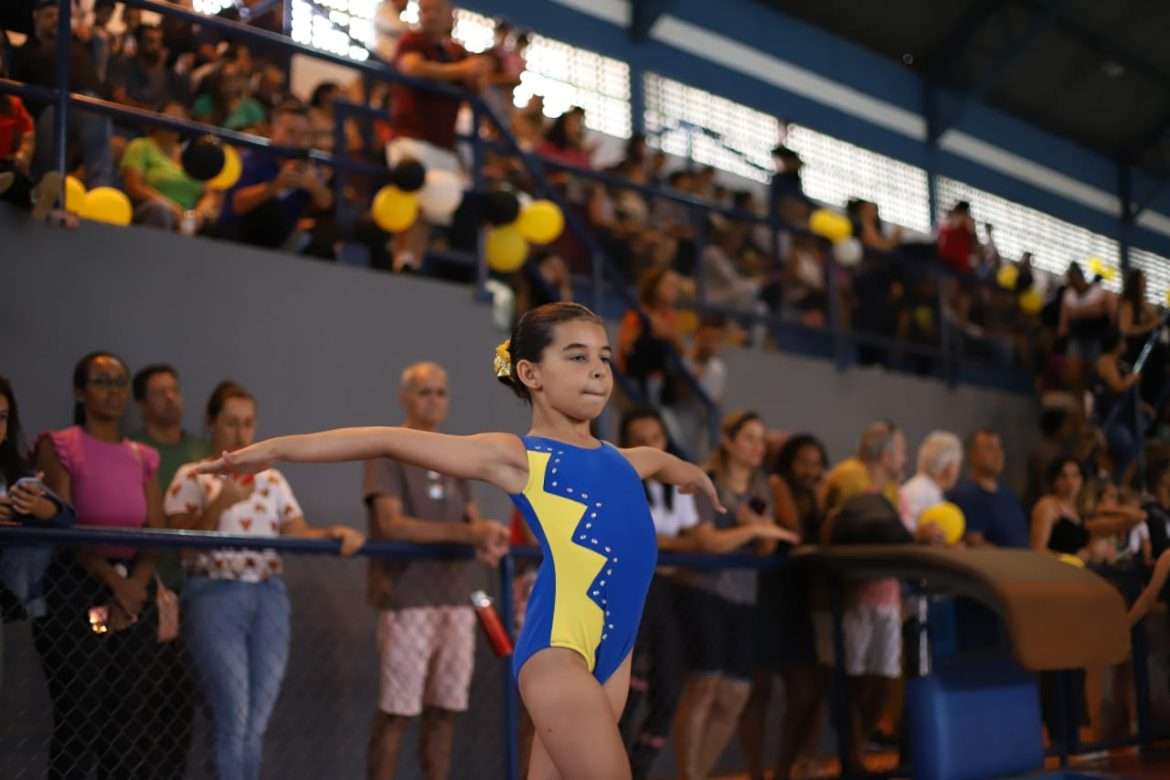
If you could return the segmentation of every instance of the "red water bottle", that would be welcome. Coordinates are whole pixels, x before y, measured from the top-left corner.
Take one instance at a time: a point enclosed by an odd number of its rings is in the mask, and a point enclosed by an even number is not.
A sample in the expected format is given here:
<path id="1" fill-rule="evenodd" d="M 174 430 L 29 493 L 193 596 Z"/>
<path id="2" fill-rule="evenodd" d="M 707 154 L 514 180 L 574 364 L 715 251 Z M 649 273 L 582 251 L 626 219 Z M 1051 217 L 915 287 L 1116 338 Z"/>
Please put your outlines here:
<path id="1" fill-rule="evenodd" d="M 493 601 L 484 591 L 480 590 L 471 594 L 470 598 L 480 624 L 484 631 L 494 654 L 501 657 L 512 655 L 513 645 L 493 605 Z"/>

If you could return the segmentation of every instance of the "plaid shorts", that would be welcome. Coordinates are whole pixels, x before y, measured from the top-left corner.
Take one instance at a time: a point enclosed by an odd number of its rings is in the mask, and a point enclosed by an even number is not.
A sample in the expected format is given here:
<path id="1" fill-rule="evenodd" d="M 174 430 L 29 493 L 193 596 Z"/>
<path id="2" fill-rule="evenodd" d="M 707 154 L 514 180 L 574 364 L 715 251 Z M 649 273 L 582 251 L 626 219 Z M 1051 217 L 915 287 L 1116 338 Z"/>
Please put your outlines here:
<path id="1" fill-rule="evenodd" d="M 901 678 L 902 627 L 901 612 L 899 605 L 881 606 L 859 604 L 846 609 L 842 621 L 845 651 L 845 671 L 850 676 L 878 676 L 893 679 Z M 832 615 L 825 611 L 815 611 L 813 617 L 816 634 L 817 658 L 822 665 L 833 666 L 835 662 Z"/>
<path id="2" fill-rule="evenodd" d="M 377 643 L 380 660 L 379 708 L 387 714 L 410 717 L 419 715 L 424 706 L 458 712 L 467 710 L 470 684 L 474 668 L 476 618 L 472 607 L 423 607 L 381 611 L 377 626 Z"/>

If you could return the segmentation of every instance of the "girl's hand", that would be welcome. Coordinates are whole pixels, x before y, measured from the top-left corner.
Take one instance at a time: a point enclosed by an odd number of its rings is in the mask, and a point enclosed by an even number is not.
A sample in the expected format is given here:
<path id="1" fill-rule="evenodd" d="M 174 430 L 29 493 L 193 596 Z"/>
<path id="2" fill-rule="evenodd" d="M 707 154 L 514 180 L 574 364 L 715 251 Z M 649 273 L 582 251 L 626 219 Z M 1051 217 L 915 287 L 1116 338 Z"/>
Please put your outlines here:
<path id="1" fill-rule="evenodd" d="M 328 538 L 336 539 L 341 541 L 340 555 L 343 557 L 350 557 L 360 550 L 365 543 L 366 539 L 365 535 L 358 531 L 349 527 L 337 525 L 328 529 Z"/>
<path id="2" fill-rule="evenodd" d="M 43 473 L 38 473 L 35 478 L 18 481 L 8 496 L 11 503 L 11 509 L 17 515 L 30 516 L 43 521 L 52 519 L 57 513 L 57 507 L 45 496 L 46 490 L 42 481 L 44 477 Z"/>
<path id="3" fill-rule="evenodd" d="M 708 498 L 717 512 L 724 513 L 728 511 L 722 504 L 718 496 L 718 492 L 710 478 L 704 470 L 692 464 L 687 464 L 689 471 L 687 478 L 677 483 L 678 490 L 684 494 L 702 494 Z"/>
<path id="4" fill-rule="evenodd" d="M 799 545 L 802 541 L 801 537 L 792 531 L 770 522 L 759 524 L 753 526 L 757 539 L 785 542 L 795 545 Z"/>
<path id="5" fill-rule="evenodd" d="M 196 474 L 254 474 L 270 468 L 277 457 L 271 441 L 264 441 L 233 452 L 223 452 L 220 458 L 203 462 L 196 466 L 194 470 Z"/>

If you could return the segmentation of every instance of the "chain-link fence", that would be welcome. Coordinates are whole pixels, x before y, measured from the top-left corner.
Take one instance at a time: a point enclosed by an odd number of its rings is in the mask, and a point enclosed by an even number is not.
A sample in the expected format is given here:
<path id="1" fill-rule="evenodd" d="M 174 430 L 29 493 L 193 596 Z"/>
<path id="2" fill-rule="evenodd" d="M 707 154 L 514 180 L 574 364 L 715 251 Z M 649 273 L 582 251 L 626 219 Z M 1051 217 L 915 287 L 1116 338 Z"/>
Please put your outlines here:
<path id="1" fill-rule="evenodd" d="M 392 618 L 369 605 L 367 572 L 371 557 L 399 564 L 424 558 L 472 558 L 468 548 L 371 542 L 356 559 L 340 559 L 334 542 L 163 532 L 0 529 L 5 587 L 0 693 L 0 778 L 348 778 L 367 777 L 367 764 L 395 765 L 398 778 L 426 777 L 426 768 L 447 763 L 450 777 L 517 778 L 526 730 L 510 681 L 509 660 L 493 656 L 468 604 Z M 800 639 L 776 634 L 799 625 L 808 603 L 776 603 L 765 595 L 737 621 L 678 583 L 696 583 L 693 573 L 677 570 L 652 588 L 636 655 L 631 703 L 622 724 L 634 764 L 649 777 L 674 776 L 680 727 L 674 707 L 694 706 L 688 671 L 699 643 L 708 654 L 750 643 L 756 663 L 734 654 L 720 657 L 729 678 L 751 677 L 752 690 L 739 689 L 746 718 L 737 718 L 715 772 L 774 767 L 782 743 L 791 667 L 814 669 L 816 657 L 767 658 L 769 653 L 790 653 Z M 1150 627 L 1149 674 L 1144 671 L 1147 642 L 1140 642 L 1138 679 L 1123 670 L 1105 675 L 1103 700 L 1113 706 L 1092 719 L 1121 721 L 1099 735 L 1125 742 L 1137 722 L 1125 711 L 1148 702 L 1143 721 L 1157 723 L 1166 709 L 1165 614 L 1155 612 Z M 166 642 L 169 611 L 153 578 L 143 594 L 137 621 L 131 623 L 119 605 L 135 594 L 111 591 L 100 578 L 121 567 L 132 576 L 135 559 L 147 549 L 164 559 L 162 581 L 179 592 L 180 630 Z M 517 550 L 496 569 L 477 565 L 477 586 L 496 596 L 506 624 L 513 630 L 533 573 L 534 552 Z M 179 552 L 188 558 L 227 545 L 230 554 L 254 558 L 250 571 L 279 559 L 266 577 L 246 581 L 177 575 Z M 774 582 L 780 560 L 729 556 L 662 556 L 665 563 L 688 564 L 708 573 L 736 568 L 770 569 L 760 580 Z M 43 592 L 10 592 L 11 561 L 25 561 L 33 571 L 37 555 L 48 561 Z M 831 768 L 835 742 L 828 722 L 803 750 L 813 767 Z M 637 741 L 646 735 L 666 738 L 647 753 Z M 812 707 L 806 717 L 827 721 L 825 709 Z M 897 745 L 885 748 L 888 762 L 897 761 Z M 404 712 L 398 718 L 376 714 L 390 710 Z M 737 623 L 749 633 L 730 636 Z M 734 698 L 735 685 L 720 691 Z M 16 549 L 35 540 L 43 546 Z"/>

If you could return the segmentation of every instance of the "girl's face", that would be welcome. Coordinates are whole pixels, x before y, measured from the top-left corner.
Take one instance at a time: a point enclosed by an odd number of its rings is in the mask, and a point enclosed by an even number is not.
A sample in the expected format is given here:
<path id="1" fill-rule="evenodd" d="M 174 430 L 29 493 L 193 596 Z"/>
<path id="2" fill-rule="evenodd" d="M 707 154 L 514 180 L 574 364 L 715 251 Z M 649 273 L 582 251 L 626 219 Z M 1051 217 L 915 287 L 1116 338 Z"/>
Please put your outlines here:
<path id="1" fill-rule="evenodd" d="M 534 403 L 544 403 L 574 421 L 590 421 L 599 416 L 608 402 L 613 386 L 612 353 L 606 329 L 601 325 L 585 318 L 557 324 L 553 332 L 553 340 L 545 349 L 539 362 L 520 361 L 517 367 L 517 374 L 533 395 Z"/>
<path id="2" fill-rule="evenodd" d="M 1080 494 L 1083 483 L 1083 478 L 1079 467 L 1075 463 L 1069 462 L 1064 464 L 1054 484 L 1055 495 L 1067 500 L 1073 499 Z"/>
<path id="3" fill-rule="evenodd" d="M 754 469 L 762 466 L 766 451 L 766 430 L 762 422 L 758 420 L 751 420 L 740 427 L 733 437 L 724 436 L 722 442 L 731 462 L 739 466 Z"/>
<path id="4" fill-rule="evenodd" d="M 211 429 L 214 453 L 236 450 L 250 445 L 254 442 L 256 427 L 256 405 L 251 399 L 238 397 L 227 399 L 217 417 L 211 421 Z"/>
<path id="5" fill-rule="evenodd" d="M 629 424 L 626 434 L 627 442 L 630 447 L 649 447 L 660 450 L 665 450 L 667 445 L 667 435 L 660 421 L 653 417 L 644 417 L 635 420 Z"/>
<path id="6" fill-rule="evenodd" d="M 75 390 L 75 398 L 84 405 L 88 419 L 96 419 L 108 421 L 117 421 L 123 416 L 129 399 L 129 377 L 126 369 L 117 359 L 107 356 L 103 356 L 90 361 L 85 386 L 82 390 Z"/>

